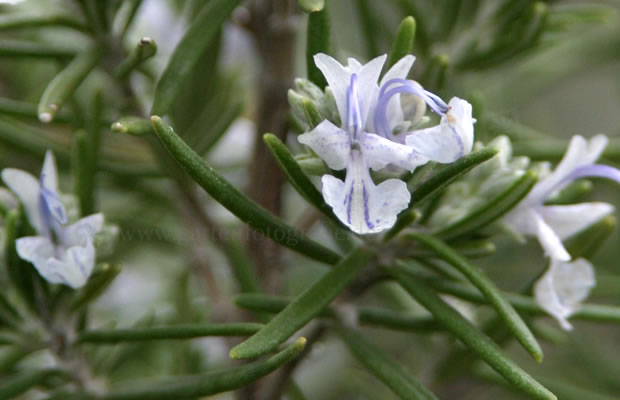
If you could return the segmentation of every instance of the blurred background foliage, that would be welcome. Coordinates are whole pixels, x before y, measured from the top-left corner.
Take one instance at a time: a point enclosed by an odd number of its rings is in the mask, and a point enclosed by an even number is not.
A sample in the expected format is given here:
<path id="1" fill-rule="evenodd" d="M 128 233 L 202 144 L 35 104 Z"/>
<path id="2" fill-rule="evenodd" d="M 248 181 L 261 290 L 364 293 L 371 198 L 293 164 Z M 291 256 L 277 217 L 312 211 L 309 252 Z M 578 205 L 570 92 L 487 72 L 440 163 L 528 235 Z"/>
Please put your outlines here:
<path id="1" fill-rule="evenodd" d="M 175 183 L 165 176 L 176 171 L 158 163 L 157 147 L 143 138 L 115 133 L 112 124 L 124 116 L 147 116 L 152 105 L 155 84 L 184 32 L 206 2 L 174 0 L 26 0 L 16 5 L 0 4 L 0 167 L 19 167 L 37 174 L 45 149 L 52 148 L 59 162 L 62 191 L 73 192 L 75 171 L 72 156 L 77 131 L 100 132 L 101 138 L 95 176 L 95 208 L 122 229 L 114 252 L 105 261 L 121 268 L 120 274 L 88 310 L 90 328 L 146 327 L 164 324 L 264 320 L 265 314 L 252 314 L 234 306 L 234 296 L 242 291 L 231 267 L 231 254 L 246 259 L 258 273 L 260 287 L 269 293 L 295 297 L 328 269 L 318 263 L 279 248 L 246 228 L 236 218 L 183 177 Z M 411 77 L 446 98 L 456 95 L 471 100 L 477 117 L 476 138 L 485 142 L 502 133 L 514 139 L 516 152 L 537 159 L 559 160 L 571 135 L 620 134 L 620 1 L 580 1 L 334 0 L 328 2 L 331 31 L 331 54 L 342 60 L 349 56 L 364 60 L 389 52 L 401 19 L 411 14 L 417 21 L 413 53 L 417 58 Z M 306 26 L 308 18 L 292 0 L 252 0 L 236 9 L 184 79 L 168 115 L 177 132 L 221 174 L 273 212 L 336 250 L 326 228 L 316 223 L 316 214 L 285 181 L 263 145 L 262 134 L 269 130 L 285 140 L 289 125 L 286 92 L 295 77 L 306 76 Z M 550 319 L 539 320 L 546 360 L 539 366 L 513 343 L 506 342 L 509 355 L 563 399 L 615 399 L 620 397 L 619 327 L 576 321 L 576 330 L 567 334 L 558 330 Z M 497 378 L 470 361 L 462 346 L 451 336 L 432 330 L 415 333 L 364 327 L 366 337 L 402 363 L 442 399 L 522 399 L 526 396 L 496 382 Z M 239 340 L 212 337 L 183 341 L 157 341 L 81 347 L 96 386 L 117 385 L 137 379 L 193 373 L 238 364 L 228 359 L 228 349 Z M 309 327 L 318 340 L 291 374 L 296 385 L 286 387 L 288 399 L 398 399 L 350 355 L 338 337 Z M 476 261 L 502 290 L 517 291 L 544 267 L 543 255 L 534 242 L 522 247 L 502 238 L 495 240 L 497 252 Z M 94 43 L 101 52 L 94 67 L 49 125 L 37 121 L 37 104 L 53 76 Z M 620 305 L 619 236 L 615 232 L 593 259 L 598 279 L 592 302 Z M 11 363 L 11 347 L 0 346 L 0 382 L 12 372 L 53 363 L 50 351 L 36 351 Z M 118 69 L 144 36 L 153 39 L 158 53 L 128 72 Z M 78 26 L 43 24 L 27 27 L 9 26 L 16 15 L 68 15 Z M 388 298 L 385 291 L 364 296 L 358 304 L 391 304 L 400 309 L 421 310 L 403 293 Z M 259 399 L 266 384 L 261 380 L 236 393 L 216 395 L 215 399 Z M 587 198 L 619 204 L 616 187 L 599 185 Z M 484 321 L 490 313 L 463 303 L 477 321 Z M 39 389 L 28 392 L 23 398 L 45 398 L 47 381 Z M 611 152 L 604 162 L 618 167 L 620 159 Z M 300 149 L 294 135 L 288 135 L 291 149 Z M 617 150 L 620 138 L 609 145 Z"/>

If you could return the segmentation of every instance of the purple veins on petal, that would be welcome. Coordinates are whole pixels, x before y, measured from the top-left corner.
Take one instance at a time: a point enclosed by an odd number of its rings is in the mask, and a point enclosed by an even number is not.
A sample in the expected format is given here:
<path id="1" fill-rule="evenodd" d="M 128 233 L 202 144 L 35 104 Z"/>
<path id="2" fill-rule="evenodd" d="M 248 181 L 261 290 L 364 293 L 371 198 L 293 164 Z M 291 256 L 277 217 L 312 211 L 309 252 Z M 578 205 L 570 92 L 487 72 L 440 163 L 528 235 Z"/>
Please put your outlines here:
<path id="1" fill-rule="evenodd" d="M 361 113 L 357 87 L 357 74 L 353 73 L 351 77 L 350 83 L 347 94 L 347 128 L 351 134 L 353 140 L 358 140 L 360 131 L 363 127 L 363 122 L 361 117 Z"/>
<path id="2" fill-rule="evenodd" d="M 375 225 L 371 223 L 369 213 L 369 198 L 365 183 L 366 182 L 362 181 L 363 198 L 364 206 L 364 210 L 365 222 L 367 226 L 369 229 L 373 229 Z"/>

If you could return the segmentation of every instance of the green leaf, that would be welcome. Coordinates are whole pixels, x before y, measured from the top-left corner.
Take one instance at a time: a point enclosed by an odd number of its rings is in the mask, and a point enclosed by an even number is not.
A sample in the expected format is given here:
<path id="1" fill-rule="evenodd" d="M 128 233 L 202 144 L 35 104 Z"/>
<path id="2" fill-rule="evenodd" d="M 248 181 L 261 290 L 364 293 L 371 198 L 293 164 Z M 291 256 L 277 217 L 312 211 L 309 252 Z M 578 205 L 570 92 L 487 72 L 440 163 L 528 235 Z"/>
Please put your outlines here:
<path id="1" fill-rule="evenodd" d="M 78 336 L 77 343 L 85 343 L 112 344 L 124 342 L 178 339 L 188 339 L 200 337 L 219 336 L 245 336 L 253 334 L 259 330 L 263 325 L 255 323 L 230 323 L 228 324 L 193 324 L 140 328 L 121 329 L 111 330 L 94 330 L 86 331 Z"/>
<path id="2" fill-rule="evenodd" d="M 323 10 L 325 6 L 325 0 L 297 0 L 297 2 L 300 8 L 305 12 L 310 13 L 319 12 Z"/>
<path id="3" fill-rule="evenodd" d="M 441 259 L 445 261 L 461 272 L 489 301 L 517 339 L 536 361 L 542 362 L 543 356 L 542 349 L 525 323 L 496 286 L 476 265 L 471 264 L 468 260 L 461 256 L 441 241 L 431 236 L 419 233 L 411 233 L 410 236 L 424 246 L 430 249 Z"/>
<path id="4" fill-rule="evenodd" d="M 261 330 L 245 341 L 231 349 L 230 357 L 234 359 L 242 359 L 256 357 L 272 350 L 282 343 L 316 316 L 356 277 L 361 270 L 365 268 L 375 253 L 367 248 L 359 248 L 352 251 L 328 272 L 309 287 L 271 320 Z"/>
<path id="5" fill-rule="evenodd" d="M 125 37 L 134 20 L 137 13 L 143 1 L 144 0 L 131 0 L 123 2 L 123 6 L 127 8 L 126 13 L 125 11 L 126 16 L 122 24 L 122 27 L 119 34 L 121 38 Z"/>
<path id="6" fill-rule="evenodd" d="M 71 303 L 70 309 L 74 311 L 79 309 L 96 299 L 105 291 L 118 275 L 121 270 L 118 265 L 105 263 L 96 268 L 93 274 L 89 279 L 84 287 L 80 288 L 76 293 Z"/>
<path id="7" fill-rule="evenodd" d="M 472 233 L 489 225 L 504 215 L 518 204 L 530 191 L 536 183 L 538 178 L 537 174 L 532 171 L 526 171 L 522 176 L 506 189 L 490 200 L 485 204 L 473 210 L 469 214 L 449 225 L 441 228 L 433 234 L 445 240 L 451 240 Z"/>
<path id="8" fill-rule="evenodd" d="M 274 296 L 255 293 L 250 293 L 246 294 L 242 294 L 234 296 L 234 303 L 238 306 L 244 309 L 259 312 L 274 313 L 279 313 L 291 303 L 293 299 L 285 297 Z M 335 311 L 328 307 L 322 310 L 318 315 L 322 317 L 333 317 L 336 315 Z"/>
<path id="9" fill-rule="evenodd" d="M 308 79 L 322 89 L 327 86 L 327 82 L 321 71 L 316 66 L 313 58 L 315 54 L 320 53 L 328 54 L 330 50 L 330 25 L 327 7 L 322 4 L 320 10 L 309 12 L 307 30 L 306 55 L 306 63 Z M 312 0 L 309 2 L 319 3 L 323 3 L 322 0 Z M 300 0 L 300 3 L 305 1 Z"/>
<path id="10" fill-rule="evenodd" d="M 495 253 L 496 247 L 492 241 L 484 239 L 477 240 L 473 240 L 461 241 L 451 244 L 453 250 L 466 257 L 476 258 L 485 257 Z M 417 259 L 435 258 L 435 254 L 431 249 L 408 246 L 403 252 L 403 257 L 406 256 L 414 257 Z M 408 234 L 404 234 L 402 239 L 408 240 L 413 238 Z M 408 245 L 406 241 L 404 245 Z"/>
<path id="11" fill-rule="evenodd" d="M 406 367 L 387 356 L 386 352 L 369 342 L 360 334 L 351 330 L 340 327 L 335 329 L 350 351 L 369 371 L 386 385 L 399 397 L 404 400 L 437 400 L 436 396 L 422 384 L 408 371 Z"/>
<path id="12" fill-rule="evenodd" d="M 168 113 L 178 94 L 185 77 L 191 72 L 205 50 L 209 46 L 223 24 L 228 17 L 241 0 L 210 0 L 201 10 L 195 18 L 174 51 L 155 89 L 154 99 L 151 111 L 151 115 L 164 115 Z"/>
<path id="13" fill-rule="evenodd" d="M 240 219 L 258 231 L 269 237 L 278 243 L 313 259 L 330 264 L 334 264 L 340 260 L 340 256 L 331 250 L 308 238 L 303 234 L 266 210 L 245 195 L 223 178 L 196 153 L 184 143 L 182 139 L 167 125 L 158 116 L 153 116 L 152 120 L 155 132 L 164 146 L 172 156 L 207 193 Z"/>
<path id="14" fill-rule="evenodd" d="M 79 49 L 47 43 L 43 44 L 30 41 L 3 39 L 0 43 L 0 56 L 4 58 L 13 57 L 24 59 L 27 58 L 36 58 L 69 59 L 74 57 L 79 51 Z"/>
<path id="15" fill-rule="evenodd" d="M 55 369 L 44 369 L 40 370 L 30 370 L 16 374 L 12 376 L 3 378 L 3 382 L 0 385 L 0 400 L 6 400 L 14 398 L 27 391 L 31 388 L 40 384 L 50 377 L 56 375 L 64 375 L 64 373 Z"/>
<path id="16" fill-rule="evenodd" d="M 388 241 L 397 235 L 404 229 L 420 218 L 421 214 L 418 210 L 408 210 L 404 212 L 396 222 L 393 227 L 388 230 L 383 237 L 383 241 L 386 242 Z"/>
<path id="17" fill-rule="evenodd" d="M 140 136 L 154 133 L 153 126 L 150 120 L 138 117 L 129 116 L 127 117 L 123 117 L 117 121 L 112 124 L 111 130 L 116 133 L 129 134 L 135 136 Z"/>
<path id="18" fill-rule="evenodd" d="M 614 215 L 608 215 L 596 223 L 579 233 L 567 239 L 565 243 L 566 248 L 574 259 L 581 258 L 591 258 L 611 235 L 614 231 L 618 221 Z"/>
<path id="19" fill-rule="evenodd" d="M 384 71 L 388 71 L 395 63 L 407 55 L 411 53 L 415 37 L 416 27 L 416 21 L 411 15 L 402 20 L 398 28 L 395 39 L 389 54 L 386 65 L 384 67 Z"/>
<path id="20" fill-rule="evenodd" d="M 322 195 L 309 178 L 304 173 L 299 165 L 291 154 L 289 150 L 283 142 L 273 134 L 268 133 L 263 136 L 264 141 L 274 157 L 280 168 L 285 174 L 290 182 L 298 193 L 325 215 L 338 222 L 338 218 L 334 215 L 330 206 L 325 203 Z"/>
<path id="21" fill-rule="evenodd" d="M 92 46 L 91 48 L 81 53 L 76 57 L 59 73 L 54 77 L 45 90 L 40 100 L 38 108 L 38 114 L 40 121 L 47 123 L 52 121 L 65 102 L 70 99 L 75 91 L 83 81 L 97 65 L 103 53 L 99 46 Z"/>
<path id="22" fill-rule="evenodd" d="M 16 29 L 47 27 L 65 27 L 74 29 L 82 32 L 89 33 L 93 31 L 87 26 L 69 15 L 57 14 L 45 14 L 41 13 L 35 14 L 8 13 L 0 16 L 0 31 Z"/>
<path id="23" fill-rule="evenodd" d="M 363 34 L 363 43 L 365 44 L 368 58 L 373 58 L 382 53 L 380 53 L 378 40 L 381 32 L 381 27 L 378 18 L 379 18 L 376 11 L 372 9 L 372 5 L 377 3 L 366 0 L 358 0 L 356 8 Z"/>
<path id="24" fill-rule="evenodd" d="M 4 98 L 0 98 L 0 113 L 10 115 L 38 120 L 37 105 L 12 99 Z M 68 114 L 62 111 L 55 117 L 55 122 L 69 122 L 70 118 Z"/>
<path id="25" fill-rule="evenodd" d="M 478 165 L 488 160 L 497 154 L 498 150 L 494 148 L 486 148 L 479 151 L 473 152 L 452 163 L 445 166 L 432 175 L 412 191 L 410 204 L 408 209 L 410 209 L 415 205 L 426 199 L 451 183 L 456 179 Z"/>
<path id="26" fill-rule="evenodd" d="M 127 78 L 131 72 L 137 68 L 140 65 L 155 55 L 157 51 L 157 46 L 153 39 L 146 37 L 141 38 L 136 46 L 128 56 L 119 64 L 114 73 L 117 79 L 122 80 Z"/>
<path id="27" fill-rule="evenodd" d="M 357 318 L 360 324 L 383 328 L 392 330 L 413 332 L 417 333 L 424 332 L 436 332 L 442 329 L 441 325 L 433 318 L 427 317 L 417 317 L 401 312 L 394 311 L 383 308 L 371 307 L 359 307 Z"/>
<path id="28" fill-rule="evenodd" d="M 584 303 L 575 314 L 571 315 L 571 319 L 587 320 L 592 321 L 617 323 L 620 322 L 620 307 L 614 306 Z M 471 302 L 481 304 L 488 304 L 488 299 L 474 288 L 460 283 L 434 280 L 427 280 L 425 282 L 439 292 L 453 295 Z M 548 313 L 538 305 L 535 300 L 530 297 L 509 293 L 503 293 L 503 295 L 515 309 L 526 313 L 538 315 L 545 315 Z"/>
<path id="29" fill-rule="evenodd" d="M 539 383 L 503 354 L 499 346 L 481 332 L 459 313 L 441 299 L 437 294 L 415 279 L 409 277 L 407 273 L 398 267 L 389 268 L 389 271 L 409 294 L 432 314 L 440 323 L 508 381 L 535 399 L 546 400 L 557 400 L 556 396 Z"/>
<path id="30" fill-rule="evenodd" d="M 267 359 L 258 361 L 238 367 L 200 375 L 186 376 L 181 376 L 161 381 L 148 382 L 142 385 L 134 384 L 123 390 L 116 390 L 112 389 L 110 393 L 98 396 L 95 400 L 162 400 L 195 398 L 228 391 L 245 386 L 270 373 L 297 356 L 304 348 L 306 340 L 303 336 L 279 353 Z"/>

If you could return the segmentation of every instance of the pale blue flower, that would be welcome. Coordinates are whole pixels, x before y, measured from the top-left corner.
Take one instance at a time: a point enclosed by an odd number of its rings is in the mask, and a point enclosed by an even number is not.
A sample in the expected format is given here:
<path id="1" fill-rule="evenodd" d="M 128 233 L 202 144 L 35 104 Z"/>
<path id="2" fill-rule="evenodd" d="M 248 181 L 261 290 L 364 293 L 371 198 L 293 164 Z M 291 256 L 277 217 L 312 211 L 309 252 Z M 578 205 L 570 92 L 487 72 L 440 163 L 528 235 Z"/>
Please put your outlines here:
<path id="1" fill-rule="evenodd" d="M 582 302 L 588 297 L 590 290 L 596 285 L 594 269 L 591 263 L 584 259 L 580 258 L 572 262 L 566 262 L 556 259 L 552 259 L 549 269 L 546 272 L 536 283 L 534 289 L 534 295 L 537 302 L 543 309 L 557 320 L 563 329 L 568 330 L 572 330 L 572 325 L 568 322 L 568 318 L 580 309 Z"/>
<path id="2" fill-rule="evenodd" d="M 613 205 L 601 202 L 591 202 L 568 205 L 544 205 L 545 201 L 552 195 L 557 192 L 576 179 L 584 177 L 601 177 L 610 179 L 620 182 L 620 170 L 607 166 L 594 164 L 607 145 L 608 139 L 603 135 L 597 135 L 588 141 L 581 136 L 574 136 L 571 140 L 566 154 L 553 172 L 539 181 L 519 205 L 512 210 L 504 217 L 504 221 L 512 229 L 519 234 L 536 236 L 548 256 L 559 261 L 570 261 L 571 257 L 563 245 L 563 240 L 581 231 L 614 211 Z"/>
<path id="3" fill-rule="evenodd" d="M 377 130 L 376 126 L 386 126 L 390 128 L 403 121 L 405 117 L 399 99 L 400 92 L 386 91 L 387 87 L 404 81 L 415 59 L 413 56 L 407 56 L 398 61 L 384 76 L 380 82 L 381 88 L 377 84 L 386 56 L 380 56 L 363 65 L 351 57 L 346 67 L 331 57 L 324 54 L 317 54 L 314 62 L 324 75 L 333 94 L 342 123 L 341 129 L 326 119 L 312 131 L 299 136 L 299 141 L 309 146 L 334 170 L 346 169 L 346 177 L 344 182 L 330 175 L 322 176 L 322 191 L 325 199 L 339 219 L 354 232 L 362 234 L 375 233 L 390 228 L 394 223 L 399 212 L 407 207 L 411 198 L 405 182 L 397 179 L 389 179 L 375 186 L 368 169 L 379 170 L 390 164 L 410 171 L 430 160 L 449 162 L 470 150 L 473 139 L 463 138 L 450 144 L 442 140 L 419 140 L 409 146 L 391 136 Z M 431 92 L 423 91 L 414 93 L 431 104 L 443 117 L 450 107 Z M 456 115 L 449 120 L 455 121 L 460 117 Z M 395 88 L 401 90 L 401 84 Z"/>
<path id="4" fill-rule="evenodd" d="M 42 277 L 52 283 L 61 283 L 74 288 L 83 286 L 91 274 L 95 261 L 94 235 L 103 228 L 103 214 L 95 214 L 81 219 L 71 225 L 67 225 L 68 221 L 65 209 L 59 198 L 56 165 L 52 153 L 47 151 L 39 180 L 23 170 L 9 168 L 2 170 L 2 178 L 6 184 L 17 196 L 23 205 L 31 225 L 39 235 L 20 238 L 16 241 L 17 254 L 23 259 L 32 263 Z"/>

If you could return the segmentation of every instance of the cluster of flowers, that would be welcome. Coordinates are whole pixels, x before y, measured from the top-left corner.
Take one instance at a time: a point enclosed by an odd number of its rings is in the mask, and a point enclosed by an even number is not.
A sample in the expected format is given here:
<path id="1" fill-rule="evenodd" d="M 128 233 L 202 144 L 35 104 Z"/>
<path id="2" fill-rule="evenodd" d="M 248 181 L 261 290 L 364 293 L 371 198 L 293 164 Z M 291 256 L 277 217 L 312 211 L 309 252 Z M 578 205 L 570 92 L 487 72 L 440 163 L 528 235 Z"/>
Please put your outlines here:
<path id="1" fill-rule="evenodd" d="M 378 57 L 364 65 L 351 58 L 346 67 L 328 55 L 317 54 L 314 61 L 324 75 L 336 104 L 341 123 L 341 128 L 326 119 L 312 130 L 299 136 L 298 141 L 310 147 L 332 170 L 346 169 L 345 181 L 328 174 L 322 176 L 322 191 L 324 198 L 342 223 L 358 234 L 378 233 L 393 226 L 399 213 L 408 206 L 411 198 L 406 183 L 398 179 L 387 179 L 376 186 L 369 171 L 398 167 L 411 171 L 430 161 L 445 163 L 454 162 L 472 150 L 474 125 L 471 106 L 467 101 L 454 97 L 447 104 L 436 95 L 424 89 L 417 82 L 406 79 L 414 60 L 414 56 L 406 56 L 392 66 L 377 84 L 386 56 Z M 613 212 L 613 206 L 605 203 L 584 203 L 572 205 L 545 205 L 546 200 L 579 177 L 603 177 L 620 182 L 620 171 L 608 166 L 594 164 L 607 144 L 606 136 L 598 135 L 588 141 L 580 136 L 573 137 L 566 154 L 554 171 L 544 174 L 527 196 L 503 218 L 502 222 L 520 235 L 537 237 L 551 262 L 548 270 L 535 286 L 535 296 L 540 305 L 560 322 L 565 329 L 572 329 L 567 318 L 576 311 L 595 283 L 592 265 L 584 259 L 573 260 L 561 242 Z M 422 129 L 415 129 L 424 123 L 424 109 L 426 105 L 441 117 L 438 125 Z M 504 161 L 504 166 L 516 168 L 518 163 L 508 163 L 510 156 L 505 150 L 497 156 Z M 419 101 L 411 100 L 412 95 Z"/>

